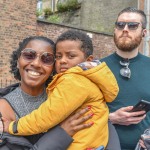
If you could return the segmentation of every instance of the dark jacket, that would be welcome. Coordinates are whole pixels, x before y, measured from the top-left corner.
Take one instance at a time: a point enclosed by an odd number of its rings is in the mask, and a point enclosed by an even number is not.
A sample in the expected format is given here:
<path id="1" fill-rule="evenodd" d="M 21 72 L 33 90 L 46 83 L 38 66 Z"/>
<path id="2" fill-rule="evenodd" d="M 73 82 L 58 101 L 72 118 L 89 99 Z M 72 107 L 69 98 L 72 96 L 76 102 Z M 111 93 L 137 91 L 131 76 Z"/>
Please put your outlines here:
<path id="1" fill-rule="evenodd" d="M 25 138 L 23 137 L 11 135 L 7 133 L 4 133 L 2 139 L 0 141 L 0 150 L 66 150 L 72 142 L 73 140 L 60 126 L 56 126 L 56 127 L 46 133 L 33 145 Z"/>
<path id="2" fill-rule="evenodd" d="M 23 137 L 19 137 L 15 136 L 5 133 L 4 133 L 0 143 L 0 150 L 27 150 L 32 149 L 33 146 L 27 139 Z"/>
<path id="3" fill-rule="evenodd" d="M 0 88 L 0 98 L 14 90 L 15 88 L 19 86 L 19 83 L 14 83 L 16 84 L 13 84 L 9 86 L 4 88 Z"/>

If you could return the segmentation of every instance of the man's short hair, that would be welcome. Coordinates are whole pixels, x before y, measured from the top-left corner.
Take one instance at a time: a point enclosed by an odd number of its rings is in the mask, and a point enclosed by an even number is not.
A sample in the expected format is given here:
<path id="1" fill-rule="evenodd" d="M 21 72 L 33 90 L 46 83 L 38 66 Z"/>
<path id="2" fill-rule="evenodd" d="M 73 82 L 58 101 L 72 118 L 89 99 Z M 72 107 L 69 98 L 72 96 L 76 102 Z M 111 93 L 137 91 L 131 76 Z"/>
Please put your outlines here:
<path id="1" fill-rule="evenodd" d="M 126 13 L 136 13 L 140 15 L 141 15 L 142 19 L 142 26 L 144 30 L 146 27 L 147 22 L 146 15 L 144 12 L 144 11 L 138 9 L 133 7 L 128 7 L 124 9 L 118 14 L 118 18 L 121 14 Z"/>

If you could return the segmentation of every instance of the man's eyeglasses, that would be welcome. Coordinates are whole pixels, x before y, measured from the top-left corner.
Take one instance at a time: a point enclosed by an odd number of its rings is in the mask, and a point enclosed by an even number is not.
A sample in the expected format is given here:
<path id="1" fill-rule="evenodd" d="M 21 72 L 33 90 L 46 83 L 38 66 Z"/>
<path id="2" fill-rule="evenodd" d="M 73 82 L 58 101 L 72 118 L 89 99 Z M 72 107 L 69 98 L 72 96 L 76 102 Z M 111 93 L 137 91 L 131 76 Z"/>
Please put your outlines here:
<path id="1" fill-rule="evenodd" d="M 25 48 L 21 53 L 22 58 L 27 61 L 30 62 L 34 61 L 38 56 L 37 52 L 34 50 L 30 48 Z M 55 60 L 54 55 L 48 52 L 45 52 L 39 56 L 41 61 L 44 65 L 50 66 L 54 64 Z"/>
<path id="2" fill-rule="evenodd" d="M 115 26 L 118 30 L 123 30 L 127 24 L 129 30 L 136 30 L 138 27 L 140 23 L 138 22 L 117 22 L 116 21 Z"/>
<path id="3" fill-rule="evenodd" d="M 4 130 L 4 126 L 2 118 L 2 114 L 0 112 L 0 143 L 3 141 L 1 140 L 3 135 Z"/>
<path id="4" fill-rule="evenodd" d="M 124 67 L 120 70 L 120 74 L 124 77 L 130 78 L 131 76 L 131 71 L 128 66 L 129 66 L 129 60 L 127 59 L 128 60 L 120 61 L 120 65 Z"/>

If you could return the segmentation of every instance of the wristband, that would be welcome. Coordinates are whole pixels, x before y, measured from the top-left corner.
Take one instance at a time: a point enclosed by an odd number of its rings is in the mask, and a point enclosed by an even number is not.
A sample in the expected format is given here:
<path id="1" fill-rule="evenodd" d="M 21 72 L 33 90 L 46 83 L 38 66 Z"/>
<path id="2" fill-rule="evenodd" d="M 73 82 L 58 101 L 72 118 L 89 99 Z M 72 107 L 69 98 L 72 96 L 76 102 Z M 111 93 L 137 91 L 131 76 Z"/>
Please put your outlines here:
<path id="1" fill-rule="evenodd" d="M 13 129 L 12 129 L 14 134 L 17 133 L 18 133 L 17 127 L 18 123 L 18 121 L 14 121 L 13 124 Z"/>

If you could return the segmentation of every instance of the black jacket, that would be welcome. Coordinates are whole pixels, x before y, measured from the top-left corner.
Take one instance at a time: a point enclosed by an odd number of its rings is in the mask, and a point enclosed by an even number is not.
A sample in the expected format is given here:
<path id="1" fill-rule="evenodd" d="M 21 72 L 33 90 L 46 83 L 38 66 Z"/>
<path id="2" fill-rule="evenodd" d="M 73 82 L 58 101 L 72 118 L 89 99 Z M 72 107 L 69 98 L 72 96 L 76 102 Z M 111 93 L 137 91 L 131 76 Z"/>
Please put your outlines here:
<path id="1" fill-rule="evenodd" d="M 0 142 L 0 150 L 27 150 L 32 149 L 33 145 L 26 139 L 23 137 L 19 137 L 15 136 L 5 133 L 4 133 L 2 138 Z"/>
<path id="2" fill-rule="evenodd" d="M 66 150 L 72 142 L 73 140 L 60 126 L 56 126 L 56 127 L 46 133 L 33 145 L 25 138 L 23 137 L 11 135 L 7 133 L 4 133 L 2 139 L 0 141 L 0 150 Z"/>
<path id="3" fill-rule="evenodd" d="M 19 83 L 14 83 L 16 84 L 13 84 L 4 88 L 0 88 L 0 98 L 14 90 L 15 88 L 19 86 Z"/>

